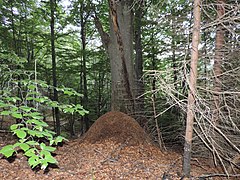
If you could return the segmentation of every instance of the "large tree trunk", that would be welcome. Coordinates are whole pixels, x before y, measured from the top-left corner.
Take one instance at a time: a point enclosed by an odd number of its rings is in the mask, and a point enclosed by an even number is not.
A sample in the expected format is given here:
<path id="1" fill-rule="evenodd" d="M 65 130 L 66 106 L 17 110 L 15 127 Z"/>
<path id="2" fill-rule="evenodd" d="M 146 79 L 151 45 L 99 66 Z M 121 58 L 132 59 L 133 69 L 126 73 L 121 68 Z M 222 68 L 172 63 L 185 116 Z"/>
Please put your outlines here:
<path id="1" fill-rule="evenodd" d="M 189 177 L 190 175 L 191 167 L 190 163 L 191 159 L 192 139 L 193 133 L 194 113 L 196 89 L 197 73 L 198 54 L 198 50 L 200 31 L 200 16 L 201 18 L 200 6 L 201 0 L 194 0 L 194 11 L 193 9 L 194 15 L 194 22 L 192 39 L 191 66 L 190 72 L 189 87 L 188 99 L 187 116 L 186 128 L 185 141 L 184 149 L 183 166 L 183 170 L 184 176 Z"/>
<path id="2" fill-rule="evenodd" d="M 131 10 L 132 1 L 126 0 L 117 2 L 113 0 L 110 0 L 109 4 L 110 10 L 110 19 L 111 17 L 110 26 L 110 42 L 108 47 L 108 51 L 110 59 L 111 67 L 111 80 L 112 84 L 111 103 L 111 110 L 119 110 L 126 113 L 133 113 L 135 108 L 134 105 L 134 78 L 133 73 L 134 75 L 133 62 L 133 14 Z"/>
<path id="3" fill-rule="evenodd" d="M 57 89 L 57 84 L 56 67 L 56 62 L 55 45 L 55 36 L 54 27 L 55 19 L 54 15 L 55 9 L 55 0 L 50 0 L 51 16 L 51 21 L 50 25 L 51 29 L 51 45 L 52 63 L 52 67 L 53 85 L 54 89 L 53 96 L 53 101 L 58 101 L 58 93 L 56 87 Z M 56 122 L 56 134 L 59 135 L 60 135 L 60 124 L 59 111 L 58 107 L 54 107 L 56 108 L 53 108 L 54 117 Z"/>
<path id="4" fill-rule="evenodd" d="M 97 17 L 95 17 L 95 23 L 98 30 L 101 36 L 102 41 L 110 59 L 111 69 L 111 109 L 117 111 L 121 111 L 129 114 L 134 113 L 135 109 L 135 105 L 134 100 L 135 96 L 134 89 L 135 85 L 134 78 L 133 55 L 133 13 L 131 9 L 132 0 L 123 0 L 121 1 L 109 0 L 110 19 L 110 35 L 106 34 L 103 30 L 102 26 Z"/>

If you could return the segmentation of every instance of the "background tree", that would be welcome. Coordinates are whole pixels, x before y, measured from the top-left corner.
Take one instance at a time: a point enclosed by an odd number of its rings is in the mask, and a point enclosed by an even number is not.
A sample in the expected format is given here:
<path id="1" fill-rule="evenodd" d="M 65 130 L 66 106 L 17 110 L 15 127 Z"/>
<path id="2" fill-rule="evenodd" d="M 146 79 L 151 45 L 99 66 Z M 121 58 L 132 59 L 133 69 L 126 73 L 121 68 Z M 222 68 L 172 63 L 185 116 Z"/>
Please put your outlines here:
<path id="1" fill-rule="evenodd" d="M 144 109 L 144 92 L 143 73 L 143 58 L 142 39 L 142 18 L 145 12 L 144 11 L 146 6 L 145 5 L 143 1 L 142 1 L 138 3 L 135 8 L 135 14 L 134 18 L 135 26 L 134 25 L 135 33 L 135 60 L 136 84 L 136 104 L 135 117 L 141 126 L 146 128 L 147 124 L 147 121 L 142 110 Z"/>
<path id="2" fill-rule="evenodd" d="M 55 21 L 55 8 L 56 4 L 55 0 L 50 0 L 51 17 L 51 21 L 50 25 L 51 29 L 51 46 L 52 64 L 52 68 L 53 86 L 54 87 L 53 94 L 53 100 L 57 102 L 58 102 L 57 82 L 56 62 L 55 45 L 55 27 L 54 29 Z M 53 113 L 55 118 L 56 124 L 56 131 L 57 135 L 60 135 L 60 122 L 59 111 L 58 107 L 54 107 L 56 108 L 53 108 Z"/>

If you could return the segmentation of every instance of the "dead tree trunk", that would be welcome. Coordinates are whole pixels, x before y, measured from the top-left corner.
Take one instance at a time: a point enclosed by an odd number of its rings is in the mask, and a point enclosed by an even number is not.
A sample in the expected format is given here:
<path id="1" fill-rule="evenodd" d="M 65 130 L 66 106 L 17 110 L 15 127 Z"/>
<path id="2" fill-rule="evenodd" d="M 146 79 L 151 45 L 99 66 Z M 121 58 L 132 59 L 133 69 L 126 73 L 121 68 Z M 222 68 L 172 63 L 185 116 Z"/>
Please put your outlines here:
<path id="1" fill-rule="evenodd" d="M 201 0 L 194 0 L 194 11 L 193 9 L 194 17 L 194 22 L 192 39 L 191 66 L 190 72 L 189 87 L 188 99 L 186 127 L 185 140 L 184 150 L 183 165 L 183 170 L 184 176 L 189 177 L 190 175 L 191 168 L 190 164 L 191 158 L 192 139 L 193 133 L 194 113 L 195 100 L 196 90 L 197 72 L 198 54 L 198 50 L 200 31 L 200 19 L 201 15 L 200 6 Z"/>
<path id="2" fill-rule="evenodd" d="M 214 90 L 213 101 L 213 116 L 212 120 L 214 124 L 218 123 L 219 122 L 220 110 L 220 96 L 219 92 L 221 92 L 222 87 L 222 82 L 221 78 L 222 74 L 222 69 L 221 67 L 223 62 L 224 54 L 224 37 L 225 31 L 224 33 L 224 28 L 220 23 L 217 28 L 216 36 L 215 49 L 215 55 L 213 71 L 214 73 L 214 87 L 213 92 Z M 220 20 L 223 16 L 225 14 L 225 10 L 224 5 L 225 4 L 224 0 L 218 0 L 217 3 L 217 18 Z"/>

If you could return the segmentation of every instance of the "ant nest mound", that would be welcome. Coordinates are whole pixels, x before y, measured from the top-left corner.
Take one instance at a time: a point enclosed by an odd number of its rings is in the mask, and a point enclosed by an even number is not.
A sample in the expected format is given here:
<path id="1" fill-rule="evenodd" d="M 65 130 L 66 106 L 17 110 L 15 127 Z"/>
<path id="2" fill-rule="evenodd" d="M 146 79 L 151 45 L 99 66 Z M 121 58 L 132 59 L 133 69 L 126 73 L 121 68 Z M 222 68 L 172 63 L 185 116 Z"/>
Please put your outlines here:
<path id="1" fill-rule="evenodd" d="M 143 129 L 136 121 L 136 120 L 129 116 L 121 112 L 113 111 L 105 114 L 98 118 L 88 131 L 84 137 L 84 141 L 91 143 L 101 142 L 109 140 L 113 141 L 117 143 L 127 143 L 125 144 L 129 145 L 150 144 L 150 139 Z"/>

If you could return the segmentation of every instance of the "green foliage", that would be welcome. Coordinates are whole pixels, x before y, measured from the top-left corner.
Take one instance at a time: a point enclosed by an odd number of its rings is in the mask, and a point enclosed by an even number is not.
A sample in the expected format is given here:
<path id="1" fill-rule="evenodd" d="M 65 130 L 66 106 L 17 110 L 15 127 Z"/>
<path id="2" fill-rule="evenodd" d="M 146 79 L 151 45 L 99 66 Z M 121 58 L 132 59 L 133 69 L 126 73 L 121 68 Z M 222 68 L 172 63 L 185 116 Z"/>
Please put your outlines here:
<path id="1" fill-rule="evenodd" d="M 20 98 L 16 96 L 12 96 L 4 91 L 2 91 L 2 95 L 0 99 L 0 114 L 4 116 L 10 116 L 17 120 L 18 123 L 11 125 L 10 129 L 13 134 L 17 136 L 18 140 L 15 144 L 3 147 L 0 151 L 1 154 L 8 158 L 12 156 L 18 152 L 18 150 L 22 150 L 25 156 L 27 156 L 29 165 L 33 168 L 39 165 L 43 170 L 47 168 L 49 164 L 56 164 L 57 160 L 50 154 L 56 150 L 55 146 L 62 142 L 62 141 L 66 140 L 64 137 L 60 136 L 55 137 L 55 132 L 48 129 L 48 124 L 43 121 L 44 117 L 37 107 L 41 105 L 47 108 L 57 107 L 65 113 L 76 113 L 81 115 L 85 115 L 89 111 L 84 110 L 82 106 L 78 104 L 77 105 L 71 104 L 61 104 L 57 102 L 52 101 L 46 96 L 42 95 L 38 90 L 39 89 L 43 90 L 51 87 L 44 82 L 40 81 L 39 82 L 28 80 L 22 80 L 18 82 L 16 81 L 17 84 L 21 84 L 21 89 L 24 90 L 25 96 Z M 63 94 L 70 96 L 82 96 L 72 89 L 68 88 L 59 88 L 58 90 L 63 92 Z"/>

